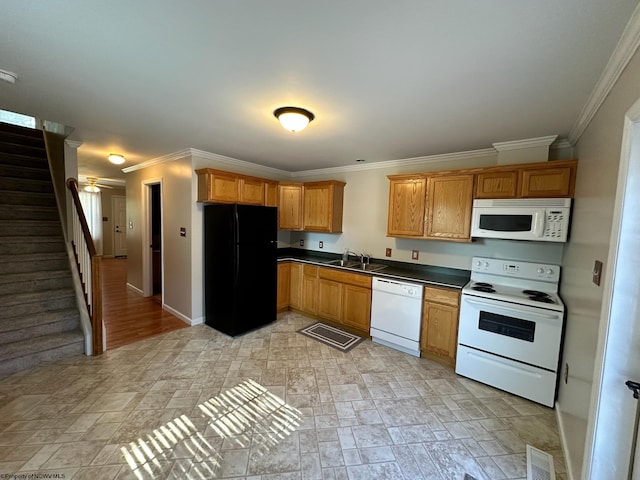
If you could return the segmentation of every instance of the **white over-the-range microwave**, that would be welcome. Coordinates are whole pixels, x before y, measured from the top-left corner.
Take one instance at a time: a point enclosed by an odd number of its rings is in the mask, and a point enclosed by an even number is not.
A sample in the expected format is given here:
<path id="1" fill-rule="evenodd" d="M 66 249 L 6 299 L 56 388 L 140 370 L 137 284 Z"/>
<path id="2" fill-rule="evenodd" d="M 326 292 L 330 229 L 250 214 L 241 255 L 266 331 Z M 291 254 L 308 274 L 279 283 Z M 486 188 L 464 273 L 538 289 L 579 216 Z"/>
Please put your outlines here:
<path id="1" fill-rule="evenodd" d="M 471 235 L 473 237 L 554 242 L 566 242 L 570 225 L 571 199 L 567 198 L 542 198 L 538 199 L 478 199 L 473 201 Z"/>

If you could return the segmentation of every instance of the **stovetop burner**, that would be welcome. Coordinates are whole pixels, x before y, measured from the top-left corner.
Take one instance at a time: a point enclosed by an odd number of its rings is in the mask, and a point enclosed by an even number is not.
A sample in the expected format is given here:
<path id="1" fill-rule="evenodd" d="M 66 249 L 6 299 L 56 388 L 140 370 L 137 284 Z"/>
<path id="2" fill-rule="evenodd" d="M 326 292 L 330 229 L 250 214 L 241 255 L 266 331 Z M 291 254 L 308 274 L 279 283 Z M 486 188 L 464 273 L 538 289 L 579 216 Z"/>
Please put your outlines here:
<path id="1" fill-rule="evenodd" d="M 530 307 L 555 311 L 564 311 L 564 305 L 557 292 L 557 287 L 559 279 L 559 266 L 553 265 L 478 257 L 474 257 L 472 261 L 472 271 L 469 283 L 463 288 L 462 295 L 488 299 L 495 302 L 509 302 L 509 308 L 515 308 L 520 305 L 524 308 Z"/>
<path id="2" fill-rule="evenodd" d="M 497 291 L 490 285 L 486 286 L 477 284 L 472 286 L 472 290 L 488 293 L 494 293 Z"/>

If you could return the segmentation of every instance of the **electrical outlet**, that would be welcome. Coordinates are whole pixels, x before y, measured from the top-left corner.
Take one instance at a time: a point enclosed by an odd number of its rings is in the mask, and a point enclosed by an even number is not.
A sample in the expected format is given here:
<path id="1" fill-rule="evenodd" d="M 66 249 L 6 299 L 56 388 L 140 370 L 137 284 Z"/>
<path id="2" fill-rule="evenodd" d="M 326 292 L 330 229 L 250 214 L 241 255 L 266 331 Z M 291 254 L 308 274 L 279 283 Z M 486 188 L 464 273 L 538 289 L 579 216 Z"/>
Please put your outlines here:
<path id="1" fill-rule="evenodd" d="M 319 248 L 322 249 L 323 247 L 323 241 L 319 241 Z"/>
<path id="2" fill-rule="evenodd" d="M 419 258 L 419 251 L 417 250 L 412 250 L 412 254 L 411 256 L 412 260 L 418 260 Z"/>
<path id="3" fill-rule="evenodd" d="M 603 269 L 603 264 L 600 260 L 595 260 L 594 265 L 594 267 L 592 273 L 592 280 L 595 285 L 600 286 L 601 282 L 601 278 Z"/>
<path id="4" fill-rule="evenodd" d="M 387 257 L 391 257 L 392 255 L 392 249 L 390 248 L 386 248 L 385 255 Z"/>
<path id="5" fill-rule="evenodd" d="M 300 239 L 299 242 L 299 246 L 303 247 L 304 245 L 304 239 Z"/>
<path id="6" fill-rule="evenodd" d="M 564 376 L 564 381 L 566 385 L 568 383 L 569 367 L 568 363 L 565 363 Z"/>

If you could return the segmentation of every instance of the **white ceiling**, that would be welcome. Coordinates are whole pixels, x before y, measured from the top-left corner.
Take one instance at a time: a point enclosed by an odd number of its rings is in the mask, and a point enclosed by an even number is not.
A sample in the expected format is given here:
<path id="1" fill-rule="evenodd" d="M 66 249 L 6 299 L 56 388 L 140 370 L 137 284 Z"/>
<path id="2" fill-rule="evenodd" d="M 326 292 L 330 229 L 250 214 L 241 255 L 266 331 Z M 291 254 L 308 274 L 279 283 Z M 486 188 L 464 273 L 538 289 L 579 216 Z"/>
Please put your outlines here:
<path id="1" fill-rule="evenodd" d="M 493 143 L 558 134 L 566 138 L 588 99 L 639 0 L 398 0 L 312 1 L 275 0 L 197 1 L 155 0 L 66 1 L 0 0 L 0 68 L 19 74 L 15 85 L 0 82 L 0 107 L 76 127 L 70 138 L 79 142 L 80 175 L 123 179 L 123 172 L 106 164 L 109 151 L 126 155 L 125 167 L 190 147 L 289 171 L 352 165 L 359 157 L 371 162 L 487 148 Z M 293 135 L 280 127 L 271 112 L 284 105 L 303 106 L 317 115 L 306 130 Z"/>

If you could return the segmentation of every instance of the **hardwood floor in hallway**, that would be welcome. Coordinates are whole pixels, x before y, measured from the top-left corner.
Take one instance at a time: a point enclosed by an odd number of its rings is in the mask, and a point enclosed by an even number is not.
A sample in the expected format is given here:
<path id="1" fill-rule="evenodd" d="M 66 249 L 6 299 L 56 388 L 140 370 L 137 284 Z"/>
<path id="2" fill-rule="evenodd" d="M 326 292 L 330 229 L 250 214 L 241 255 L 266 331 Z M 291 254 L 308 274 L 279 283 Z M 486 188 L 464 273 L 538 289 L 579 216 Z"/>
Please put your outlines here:
<path id="1" fill-rule="evenodd" d="M 105 326 L 106 346 L 107 350 L 138 341 L 159 334 L 188 327 L 186 323 L 161 308 L 163 307 L 151 297 L 146 298 L 127 288 L 127 260 L 120 258 L 102 259 L 103 287 L 103 321 Z"/>

